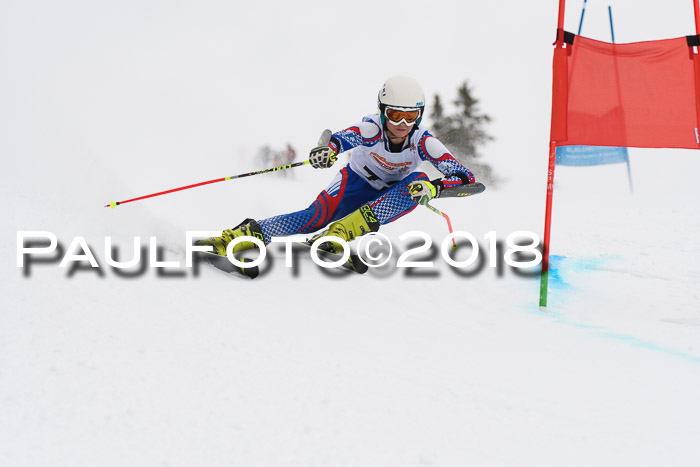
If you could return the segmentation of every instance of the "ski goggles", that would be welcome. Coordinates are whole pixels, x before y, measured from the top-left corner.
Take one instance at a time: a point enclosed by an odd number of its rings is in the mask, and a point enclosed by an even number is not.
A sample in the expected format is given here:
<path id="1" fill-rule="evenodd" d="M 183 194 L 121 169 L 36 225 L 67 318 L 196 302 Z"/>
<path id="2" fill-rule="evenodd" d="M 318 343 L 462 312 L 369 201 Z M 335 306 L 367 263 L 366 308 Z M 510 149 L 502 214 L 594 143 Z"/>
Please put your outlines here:
<path id="1" fill-rule="evenodd" d="M 408 125 L 414 124 L 420 118 L 422 113 L 420 108 L 405 108 L 389 107 L 387 106 L 384 111 L 384 115 L 388 121 L 394 125 L 400 125 L 402 122 Z"/>

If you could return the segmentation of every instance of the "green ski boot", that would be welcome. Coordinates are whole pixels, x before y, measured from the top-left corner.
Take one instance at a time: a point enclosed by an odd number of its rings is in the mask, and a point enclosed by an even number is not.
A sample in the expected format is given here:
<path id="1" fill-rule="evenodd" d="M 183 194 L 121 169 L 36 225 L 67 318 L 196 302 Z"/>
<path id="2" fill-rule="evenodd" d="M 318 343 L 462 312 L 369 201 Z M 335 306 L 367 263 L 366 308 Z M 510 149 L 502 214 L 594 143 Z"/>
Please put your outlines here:
<path id="1" fill-rule="evenodd" d="M 311 239 L 311 243 L 317 239 L 326 236 L 334 236 L 342 239 L 349 243 L 356 238 L 365 234 L 378 231 L 380 225 L 374 212 L 368 204 L 364 204 L 357 210 L 345 217 L 330 224 L 326 230 L 316 235 Z M 336 254 L 343 254 L 343 246 L 339 243 L 331 241 L 327 241 L 319 245 L 319 249 Z M 351 254 L 348 262 L 355 271 L 362 274 L 367 271 L 368 266 L 361 261 L 358 256 Z"/>
<path id="2" fill-rule="evenodd" d="M 196 241 L 194 245 L 203 246 L 214 246 L 214 253 L 222 256 L 226 256 L 226 250 L 229 243 L 235 238 L 246 236 L 254 237 L 264 241 L 262 230 L 259 224 L 254 219 L 245 219 L 242 223 L 232 229 L 227 229 L 222 232 L 222 236 L 218 237 L 212 237 L 205 239 Z M 250 241 L 241 241 L 233 247 L 233 253 L 258 248 L 256 244 Z"/>

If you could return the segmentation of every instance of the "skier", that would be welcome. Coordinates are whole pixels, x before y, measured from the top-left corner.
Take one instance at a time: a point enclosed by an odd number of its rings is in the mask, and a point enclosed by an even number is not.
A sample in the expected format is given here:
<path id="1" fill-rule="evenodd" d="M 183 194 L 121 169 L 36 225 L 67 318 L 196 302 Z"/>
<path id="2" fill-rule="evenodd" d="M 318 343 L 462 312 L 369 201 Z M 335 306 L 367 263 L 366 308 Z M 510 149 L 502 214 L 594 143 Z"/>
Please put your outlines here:
<path id="1" fill-rule="evenodd" d="M 293 163 L 296 158 L 296 152 L 289 142 L 285 151 L 284 150 L 285 160 L 285 164 L 289 165 Z M 282 173 L 285 177 L 294 178 L 293 171 L 284 170 Z"/>
<path id="2" fill-rule="evenodd" d="M 250 236 L 260 239 L 267 245 L 273 237 L 311 233 L 327 227 L 317 238 L 327 235 L 338 237 L 348 242 L 364 234 L 377 231 L 381 225 L 395 221 L 422 204 L 440 196 L 442 190 L 476 182 L 473 173 L 456 160 L 442 143 L 434 137 L 421 124 L 425 109 L 425 99 L 421 86 L 415 79 L 404 76 L 395 76 L 388 79 L 378 93 L 378 113 L 364 117 L 362 122 L 333 134 L 328 144 L 311 149 L 309 160 L 314 169 L 329 168 L 336 162 L 338 154 L 354 148 L 353 155 L 348 164 L 339 171 L 326 189 L 321 192 L 313 203 L 304 210 L 260 220 L 246 219 L 236 227 L 222 231 L 222 236 L 197 241 L 196 245 L 211 245 L 219 255 L 225 256 L 227 246 L 235 237 Z M 444 177 L 430 181 L 424 173 L 414 171 L 422 161 L 430 161 Z M 233 253 L 257 247 L 252 241 L 242 241 L 233 247 Z M 331 242 L 330 251 L 343 250 L 338 244 Z"/>
<path id="3" fill-rule="evenodd" d="M 296 152 L 292 146 L 288 142 L 287 147 L 285 152 L 286 158 L 286 164 L 292 164 L 296 158 Z"/>

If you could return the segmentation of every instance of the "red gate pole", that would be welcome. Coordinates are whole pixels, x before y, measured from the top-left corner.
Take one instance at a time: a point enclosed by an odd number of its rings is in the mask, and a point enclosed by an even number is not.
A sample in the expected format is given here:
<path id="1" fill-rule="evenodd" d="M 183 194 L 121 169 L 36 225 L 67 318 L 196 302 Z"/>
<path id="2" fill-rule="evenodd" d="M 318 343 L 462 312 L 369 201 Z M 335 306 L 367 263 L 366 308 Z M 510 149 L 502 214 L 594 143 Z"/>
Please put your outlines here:
<path id="1" fill-rule="evenodd" d="M 700 140 L 697 133 L 700 128 L 700 47 L 693 47 L 694 73 L 695 73 L 696 113 L 697 117 L 696 138 L 696 142 L 698 142 L 700 147 Z M 693 0 L 694 8 L 695 24 L 696 30 L 696 35 L 700 36 L 700 13 L 699 0 Z"/>
<path id="2" fill-rule="evenodd" d="M 545 308 L 547 304 L 548 292 L 549 254 L 550 246 L 551 218 L 553 195 L 554 174 L 556 155 L 556 143 L 554 139 L 555 133 L 560 135 L 561 131 L 555 131 L 555 128 L 565 131 L 566 127 L 565 122 L 562 129 L 562 122 L 554 119 L 566 117 L 561 114 L 562 105 L 566 106 L 566 100 L 562 101 L 562 91 L 564 91 L 564 99 L 567 99 L 566 90 L 561 88 L 562 83 L 555 75 L 558 66 L 561 66 L 561 61 L 556 58 L 561 53 L 560 49 L 564 47 L 564 26 L 565 0 L 559 0 L 559 7 L 555 48 L 555 55 L 553 69 L 552 117 L 549 151 L 546 204 L 543 243 L 543 251 L 539 298 L 539 306 Z"/>
<path id="3" fill-rule="evenodd" d="M 556 142 L 552 141 L 550 145 L 547 184 L 546 208 L 545 215 L 544 235 L 543 240 L 542 265 L 541 274 L 539 307 L 547 307 L 547 295 L 549 264 L 549 250 L 551 227 L 551 216 L 553 197 L 553 187 L 556 152 Z"/>

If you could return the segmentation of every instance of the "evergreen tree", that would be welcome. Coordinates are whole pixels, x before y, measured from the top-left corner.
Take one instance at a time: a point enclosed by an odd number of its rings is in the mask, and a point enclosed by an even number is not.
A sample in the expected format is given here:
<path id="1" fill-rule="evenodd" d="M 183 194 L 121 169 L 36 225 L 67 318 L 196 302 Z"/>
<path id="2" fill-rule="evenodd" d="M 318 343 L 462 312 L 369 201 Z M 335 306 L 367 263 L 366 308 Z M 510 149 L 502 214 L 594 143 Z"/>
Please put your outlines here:
<path id="1" fill-rule="evenodd" d="M 432 110 L 430 117 L 433 122 L 432 129 L 436 136 L 442 134 L 447 124 L 446 120 L 444 116 L 444 109 L 439 95 L 436 94 L 434 98 L 433 104 L 431 108 Z M 439 140 L 441 138 L 438 136 Z"/>
<path id="2" fill-rule="evenodd" d="M 449 115 L 445 115 L 443 106 L 439 95 L 435 95 L 430 116 L 433 122 L 432 130 L 436 137 L 444 143 L 456 158 L 475 173 L 478 179 L 495 182 L 490 166 L 482 161 L 476 161 L 481 155 L 479 150 L 484 144 L 493 139 L 485 130 L 485 126 L 491 121 L 490 117 L 479 109 L 479 101 L 474 96 L 472 90 L 466 81 L 457 89 L 457 97 L 453 102 L 456 108 L 456 113 Z"/>

